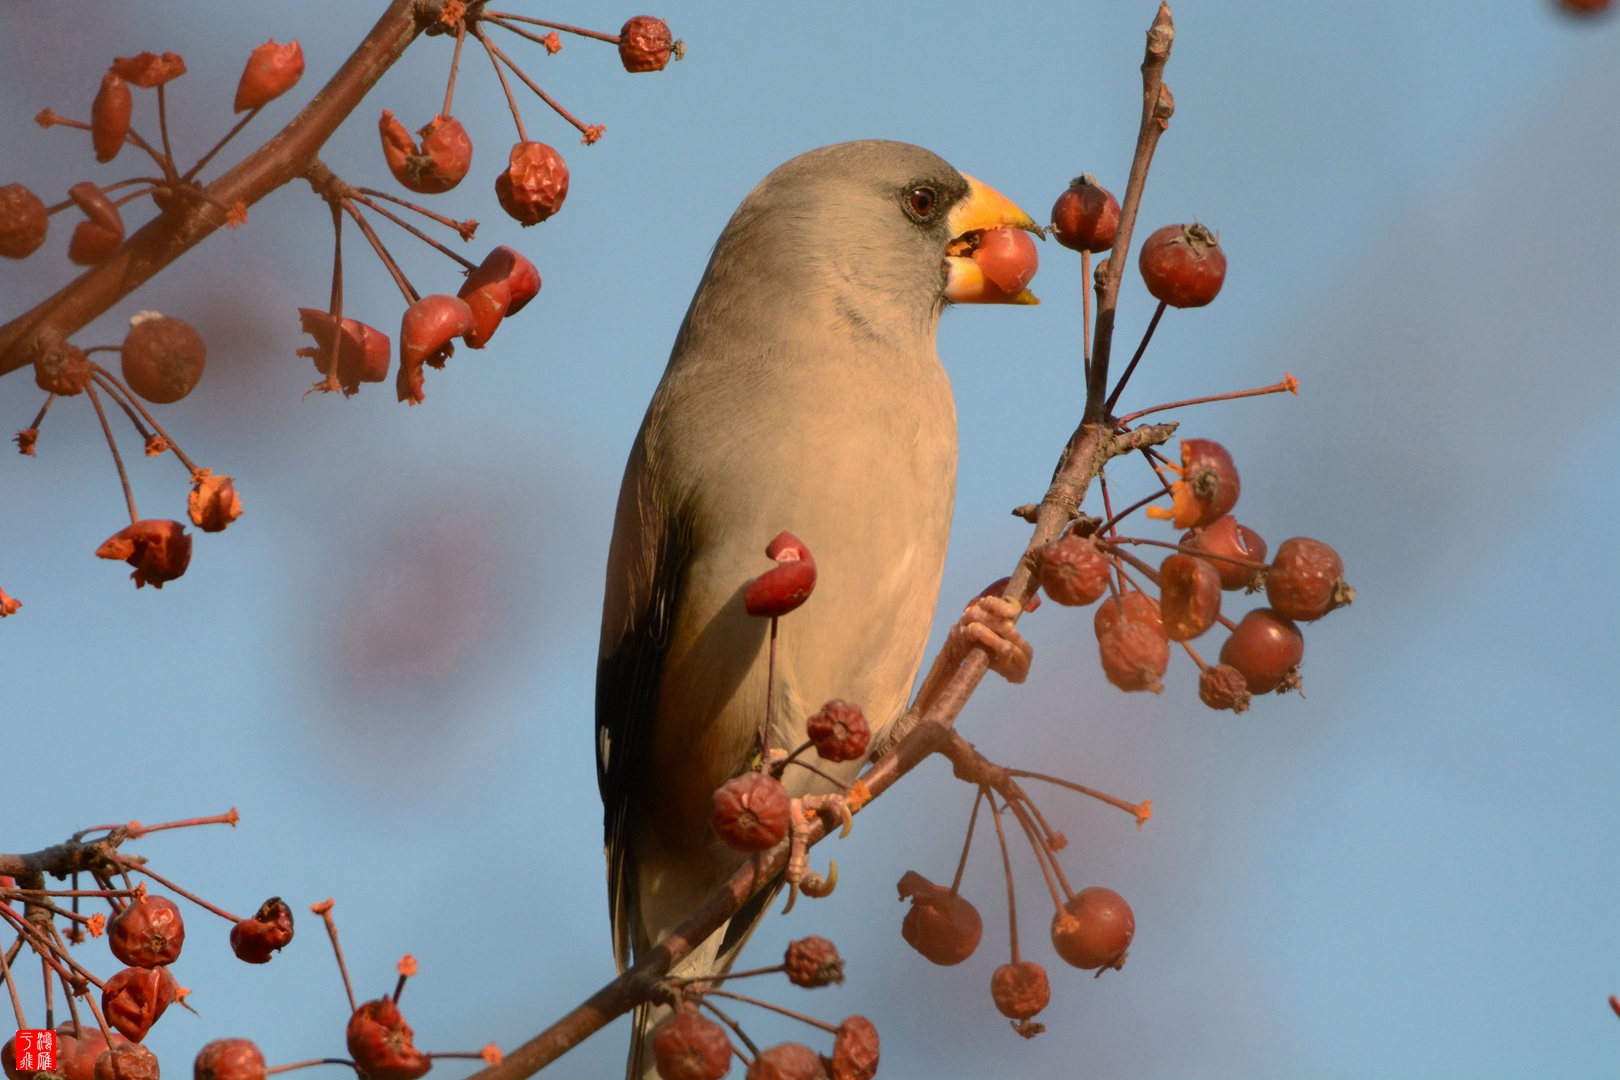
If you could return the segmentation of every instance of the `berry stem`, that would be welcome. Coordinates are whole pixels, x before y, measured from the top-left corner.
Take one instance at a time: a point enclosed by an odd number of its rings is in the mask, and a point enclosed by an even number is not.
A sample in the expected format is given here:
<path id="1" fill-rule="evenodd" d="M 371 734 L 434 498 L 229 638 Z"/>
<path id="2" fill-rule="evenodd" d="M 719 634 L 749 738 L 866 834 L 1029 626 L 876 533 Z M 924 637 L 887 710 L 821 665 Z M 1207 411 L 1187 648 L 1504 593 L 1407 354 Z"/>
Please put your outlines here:
<path id="1" fill-rule="evenodd" d="M 717 996 L 753 1005 L 799 1021 L 833 1034 L 837 1032 L 836 1026 L 776 1004 L 720 988 L 710 988 L 703 992 L 705 997 Z"/>
<path id="2" fill-rule="evenodd" d="M 29 430 L 37 430 L 57 397 L 54 393 L 48 395 L 45 401 L 29 426 Z"/>
<path id="3" fill-rule="evenodd" d="M 258 115 L 263 105 L 250 110 L 233 125 L 229 131 L 180 178 L 180 183 L 190 183 L 203 168 L 249 123 Z"/>
<path id="4" fill-rule="evenodd" d="M 1157 405 L 1128 415 L 1117 420 L 1120 425 L 1128 424 L 1148 415 L 1177 408 L 1225 400 L 1229 400 L 1287 392 L 1298 395 L 1298 380 L 1286 372 L 1282 381 L 1268 386 L 1221 394 L 1204 396 Z"/>
<path id="5" fill-rule="evenodd" d="M 952 894 L 957 893 L 964 874 L 966 862 L 974 835 L 981 802 L 986 798 L 988 788 L 981 784 L 977 789 L 971 812 L 962 850 L 950 890 Z"/>
<path id="6" fill-rule="evenodd" d="M 1136 502 L 1108 518 L 1097 530 L 1099 534 L 1106 530 L 1111 534 L 1115 533 L 1117 524 L 1132 513 L 1170 494 L 1168 488 L 1144 497 Z"/>
<path id="7" fill-rule="evenodd" d="M 324 1058 L 322 1059 L 313 1059 L 271 1067 L 265 1070 L 266 1075 L 270 1075 L 313 1066 L 326 1064 L 346 1066 L 356 1070 L 357 1076 L 360 1075 L 358 1067 L 355 1063 L 346 1059 Z"/>
<path id="8" fill-rule="evenodd" d="M 71 985 L 64 979 L 62 983 L 65 998 L 67 1002 L 70 1016 L 77 1030 L 83 1028 L 77 1008 L 77 1001 L 73 993 Z"/>
<path id="9" fill-rule="evenodd" d="M 1019 946 L 1014 878 L 1010 860 L 1010 855 L 1000 815 L 994 803 L 993 796 L 989 796 L 991 807 L 991 816 L 994 823 L 1003 863 L 1008 899 L 1009 935 L 1012 962 L 1016 964 L 1021 961 Z"/>
<path id="10" fill-rule="evenodd" d="M 1110 354 L 1120 286 L 1147 175 L 1158 140 L 1165 128 L 1158 115 L 1163 74 L 1174 39 L 1174 29 L 1169 6 L 1162 1 L 1149 32 L 1142 66 L 1143 104 L 1137 142 L 1121 207 L 1120 218 L 1114 244 L 1109 254 L 1099 297 L 1094 348 L 1084 421 L 1088 423 L 1102 423 L 1108 410 L 1105 403 Z"/>
<path id="11" fill-rule="evenodd" d="M 1082 261 L 1082 284 L 1083 317 L 1082 328 L 1083 358 L 1083 371 L 1089 386 L 1092 363 L 1092 283 L 1091 252 L 1084 249 L 1081 253 Z"/>
<path id="12" fill-rule="evenodd" d="M 241 818 L 236 808 L 232 807 L 229 811 L 219 814 L 173 821 L 150 825 L 139 825 L 133 822 L 128 825 L 130 839 L 136 839 L 153 832 L 171 829 L 216 824 L 226 824 L 235 827 Z"/>
<path id="13" fill-rule="evenodd" d="M 115 462 L 125 497 L 132 524 L 140 520 L 123 461 L 109 426 L 93 382 L 85 387 L 98 418 Z"/>
<path id="14" fill-rule="evenodd" d="M 73 958 L 54 923 L 45 924 L 50 934 L 49 942 L 54 942 L 51 952 L 58 957 L 80 976 L 98 989 L 104 989 L 105 983 L 93 975 Z"/>
<path id="15" fill-rule="evenodd" d="M 835 777 L 816 766 L 805 761 L 791 758 L 784 761 L 784 766 L 790 764 L 805 769 L 835 785 L 846 792 L 851 789 L 851 785 Z"/>
<path id="16" fill-rule="evenodd" d="M 694 983 L 705 982 L 712 982 L 717 983 L 737 979 L 785 972 L 786 964 L 778 964 L 773 966 L 721 973 L 688 977 L 676 980 L 683 987 Z"/>
<path id="17" fill-rule="evenodd" d="M 773 614 L 770 620 L 767 673 L 767 697 L 763 730 L 761 736 L 762 758 L 768 758 L 770 750 L 771 736 L 774 725 L 776 712 L 775 669 L 776 665 L 779 617 Z"/>
<path id="18" fill-rule="evenodd" d="M 415 303 L 420 297 L 403 272 L 353 201 L 347 197 L 343 197 L 339 203 L 356 223 L 365 238 L 386 268 L 406 299 L 407 305 Z"/>
<path id="19" fill-rule="evenodd" d="M 147 440 L 151 434 L 136 412 L 120 397 L 109 391 L 109 395 L 125 414 L 143 441 Z M 99 368 L 99 364 L 92 368 L 93 378 L 95 373 Z M 106 384 L 102 384 L 104 390 L 108 388 Z"/>
<path id="20" fill-rule="evenodd" d="M 355 998 L 338 938 L 338 933 L 335 921 L 331 914 L 332 901 L 328 900 L 312 906 L 312 910 L 321 915 L 328 933 L 351 1007 L 351 1013 L 359 1011 Z"/>
<path id="21" fill-rule="evenodd" d="M 502 62 L 539 98 L 565 120 L 574 126 L 583 134 L 588 134 L 587 127 L 541 88 L 498 47 L 485 39 L 485 46 Z"/>
<path id="22" fill-rule="evenodd" d="M 1113 512 L 1111 505 L 1111 494 L 1106 476 L 1099 476 L 1098 481 L 1104 505 L 1104 511 L 1109 521 L 1117 520 L 1117 516 Z M 1116 595 L 1124 591 L 1124 583 L 1123 574 L 1117 557 L 1114 561 L 1115 575 L 1117 579 Z M 1102 534 L 1102 530 L 1099 530 L 1099 538 Z"/>
<path id="23" fill-rule="evenodd" d="M 161 83 L 156 87 L 160 129 L 160 135 L 163 148 L 163 170 L 166 178 L 173 180 L 177 178 L 167 122 L 166 103 L 166 85 Z"/>
<path id="24" fill-rule="evenodd" d="M 10 964 L 4 955 L 0 953 L 0 974 L 3 978 L 11 999 L 17 1023 L 17 1028 L 20 1030 L 28 1028 L 21 1001 L 13 978 Z"/>
<path id="25" fill-rule="evenodd" d="M 546 45 L 546 38 L 533 31 L 526 30 L 521 27 L 513 25 L 501 18 L 491 18 L 487 20 L 497 26 L 537 44 Z"/>
<path id="26" fill-rule="evenodd" d="M 243 922 L 241 918 L 204 900 L 153 871 L 133 859 L 120 856 L 114 856 L 116 863 L 123 868 L 130 869 L 151 878 L 168 889 L 182 896 L 201 907 L 233 923 Z"/>
<path id="27" fill-rule="evenodd" d="M 90 1009 L 109 1048 L 114 1045 L 114 1036 L 101 1011 L 92 997 L 86 992 L 84 996 L 85 1002 Z"/>
<path id="28" fill-rule="evenodd" d="M 496 73 L 504 92 L 517 129 L 519 142 L 527 142 L 527 136 L 518 106 L 504 71 L 496 55 L 496 51 L 478 25 L 474 24 L 471 31 L 484 49 Z"/>
<path id="29" fill-rule="evenodd" d="M 615 45 L 620 44 L 620 36 L 586 29 L 579 27 L 506 12 L 486 11 L 482 17 L 492 20 L 506 20 L 542 26 L 564 32 L 603 41 Z"/>
<path id="30" fill-rule="evenodd" d="M 698 997 L 698 1004 L 708 1009 L 736 1034 L 739 1039 L 747 1046 L 750 1053 L 757 1057 L 759 1053 L 758 1047 L 748 1036 L 739 1023 L 718 1007 L 708 1000 L 706 995 Z M 736 1051 L 741 1058 L 741 1051 Z M 747 1062 L 747 1058 L 742 1059 Z"/>
<path id="31" fill-rule="evenodd" d="M 93 378 L 116 398 L 120 396 L 136 409 L 157 434 L 167 442 L 179 461 L 192 472 L 196 472 L 198 467 L 183 451 L 156 420 L 144 407 L 138 397 L 129 390 L 116 375 L 99 365 L 93 365 Z"/>
<path id="32" fill-rule="evenodd" d="M 1017 799 L 1008 799 L 1005 805 L 1012 810 L 1015 818 L 1026 835 L 1026 839 L 1043 868 L 1050 867 L 1050 873 L 1047 878 L 1050 889 L 1054 875 L 1064 898 L 1071 897 L 1075 894 L 1054 854 L 1041 839 L 1028 813 Z M 1053 890 L 1054 901 L 1061 904 L 1057 892 Z M 1004 799 L 1007 792 L 1003 792 Z"/>
<path id="33" fill-rule="evenodd" d="M 1032 771 L 1017 769 L 1007 769 L 1008 774 L 1012 776 L 1037 780 L 1075 791 L 1126 811 L 1141 819 L 1141 804 L 1132 804 L 1120 798 L 1080 784 L 1057 777 Z"/>
<path id="34" fill-rule="evenodd" d="M 441 114 L 447 116 L 451 114 L 452 102 L 459 66 L 459 62 L 466 35 L 466 20 L 458 21 L 456 41 L 448 76 L 445 96 Z"/>
<path id="35" fill-rule="evenodd" d="M 1039 827 L 1043 837 L 1043 842 L 1051 851 L 1061 850 L 1067 843 L 1066 838 L 1052 827 L 1036 803 L 1022 787 L 1009 779 L 1007 788 L 1027 810 Z"/>
<path id="36" fill-rule="evenodd" d="M 1266 569 L 1269 564 L 1190 548 L 1184 545 L 1144 538 L 1116 536 L 1110 539 L 1110 543 L 1124 543 L 1153 546 L 1170 549 L 1180 553 L 1251 569 Z"/>
<path id="37" fill-rule="evenodd" d="M 48 965 L 41 958 L 42 991 L 44 1000 L 46 1020 L 45 1027 L 52 1030 L 56 1027 L 54 1007 L 54 991 L 55 981 Z"/>
<path id="38" fill-rule="evenodd" d="M 464 240 L 471 240 L 476 232 L 477 224 L 475 220 L 458 221 L 407 200 L 385 192 L 365 187 L 352 187 L 347 189 L 351 195 L 358 193 L 375 199 L 384 200 L 418 213 L 458 232 Z"/>
<path id="39" fill-rule="evenodd" d="M 1183 640 L 1179 643 L 1183 648 L 1201 672 L 1208 670 L 1208 666 L 1201 656 L 1191 645 L 1189 641 Z"/>
<path id="40" fill-rule="evenodd" d="M 1106 401 L 1104 408 L 1105 412 L 1111 413 L 1120 396 L 1142 357 L 1168 305 L 1161 299 L 1132 358 Z"/>
<path id="41" fill-rule="evenodd" d="M 350 194 L 353 200 L 363 205 L 397 225 L 458 263 L 467 271 L 476 270 L 477 264 L 444 245 L 407 221 L 396 215 L 369 198 L 355 191 Z"/>

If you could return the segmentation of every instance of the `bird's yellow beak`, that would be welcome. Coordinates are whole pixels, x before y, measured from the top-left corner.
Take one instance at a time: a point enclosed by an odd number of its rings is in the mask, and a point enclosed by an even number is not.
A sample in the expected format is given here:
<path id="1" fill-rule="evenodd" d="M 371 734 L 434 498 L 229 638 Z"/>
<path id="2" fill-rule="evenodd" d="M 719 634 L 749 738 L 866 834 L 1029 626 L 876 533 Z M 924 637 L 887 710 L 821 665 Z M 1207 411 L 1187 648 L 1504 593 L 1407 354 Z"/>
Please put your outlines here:
<path id="1" fill-rule="evenodd" d="M 947 273 L 945 300 L 955 303 L 992 303 L 1039 304 L 1039 300 L 1025 286 L 1039 265 L 1034 245 L 1021 233 L 1031 233 L 1044 241 L 1045 233 L 1035 221 L 1008 198 L 970 176 L 964 176 L 970 187 L 969 197 L 952 209 L 947 220 L 953 236 L 944 261 Z"/>

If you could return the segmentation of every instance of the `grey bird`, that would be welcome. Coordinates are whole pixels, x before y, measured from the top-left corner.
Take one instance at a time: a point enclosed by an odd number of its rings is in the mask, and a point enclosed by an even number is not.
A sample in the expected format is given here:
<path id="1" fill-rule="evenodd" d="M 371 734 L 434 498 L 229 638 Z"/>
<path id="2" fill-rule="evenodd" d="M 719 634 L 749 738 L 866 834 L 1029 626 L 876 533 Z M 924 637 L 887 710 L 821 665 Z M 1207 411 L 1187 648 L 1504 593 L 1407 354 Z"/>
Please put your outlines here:
<path id="1" fill-rule="evenodd" d="M 933 618 L 952 514 L 957 446 L 954 397 L 934 345 L 938 319 L 947 302 L 1033 301 L 1026 291 L 1010 297 L 987 285 L 967 252 L 982 229 L 1039 227 L 1010 201 L 921 148 L 893 141 L 860 141 L 813 150 L 777 168 L 744 199 L 717 242 L 628 459 L 609 554 L 597 681 L 596 729 L 615 955 L 621 969 L 691 915 L 745 858 L 720 844 L 709 829 L 712 793 L 757 755 L 765 710 L 767 622 L 744 613 L 742 587 L 770 566 L 763 550 L 780 531 L 793 531 L 814 555 L 820 575 L 813 596 L 779 628 L 774 746 L 792 748 L 805 741 L 805 720 L 832 697 L 861 704 L 877 739 L 905 710 Z M 684 976 L 725 971 L 759 918 L 768 895 L 701 946 L 676 971 Z M 996 669 L 1016 680 L 1028 666 L 1028 647 L 1006 620 L 991 634 L 994 612 L 971 629 L 997 652 Z M 647 1039 L 659 1009 L 639 1010 L 627 1075 L 654 1075 Z M 833 788 L 806 770 L 790 767 L 782 779 L 794 795 Z M 861 762 L 826 767 L 847 782 Z"/>

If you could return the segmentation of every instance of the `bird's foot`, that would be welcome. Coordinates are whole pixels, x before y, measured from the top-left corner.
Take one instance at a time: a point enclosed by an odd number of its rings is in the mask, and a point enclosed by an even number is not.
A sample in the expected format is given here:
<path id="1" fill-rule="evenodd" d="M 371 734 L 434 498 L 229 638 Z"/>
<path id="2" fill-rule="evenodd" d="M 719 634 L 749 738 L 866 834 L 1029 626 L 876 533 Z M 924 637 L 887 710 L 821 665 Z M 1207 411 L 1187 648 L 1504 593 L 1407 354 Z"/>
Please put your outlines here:
<path id="1" fill-rule="evenodd" d="M 841 836 L 847 836 L 853 827 L 852 811 L 860 807 L 869 796 L 863 784 L 858 783 L 847 793 L 809 795 L 793 799 L 790 805 L 790 855 L 783 877 L 789 888 L 789 898 L 783 910 L 784 914 L 792 909 L 800 892 L 815 898 L 827 897 L 834 891 L 838 879 L 837 862 L 831 859 L 826 877 L 809 869 L 808 854 L 812 821 L 820 814 L 829 813 L 843 821 Z"/>
<path id="2" fill-rule="evenodd" d="M 981 595 L 970 602 L 947 638 L 945 650 L 958 665 L 972 647 L 986 648 L 990 656 L 990 668 L 1014 684 L 1024 682 L 1029 672 L 1033 654 L 1032 647 L 1016 628 L 1015 620 L 1021 609 L 1018 603 L 996 595 Z"/>

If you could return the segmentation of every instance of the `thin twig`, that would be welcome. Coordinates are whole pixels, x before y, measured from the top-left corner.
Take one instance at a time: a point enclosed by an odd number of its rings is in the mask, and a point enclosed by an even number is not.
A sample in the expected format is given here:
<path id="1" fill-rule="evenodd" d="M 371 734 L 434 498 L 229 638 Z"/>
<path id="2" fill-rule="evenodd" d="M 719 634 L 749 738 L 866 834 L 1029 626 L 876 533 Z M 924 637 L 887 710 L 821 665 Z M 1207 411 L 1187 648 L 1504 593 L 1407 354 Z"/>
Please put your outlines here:
<path id="1" fill-rule="evenodd" d="M 86 385 L 85 389 L 95 410 L 115 462 L 127 504 L 132 524 L 139 520 L 138 513 L 132 491 L 123 462 L 93 383 Z"/>

